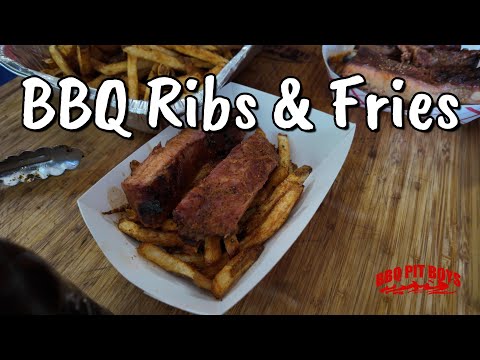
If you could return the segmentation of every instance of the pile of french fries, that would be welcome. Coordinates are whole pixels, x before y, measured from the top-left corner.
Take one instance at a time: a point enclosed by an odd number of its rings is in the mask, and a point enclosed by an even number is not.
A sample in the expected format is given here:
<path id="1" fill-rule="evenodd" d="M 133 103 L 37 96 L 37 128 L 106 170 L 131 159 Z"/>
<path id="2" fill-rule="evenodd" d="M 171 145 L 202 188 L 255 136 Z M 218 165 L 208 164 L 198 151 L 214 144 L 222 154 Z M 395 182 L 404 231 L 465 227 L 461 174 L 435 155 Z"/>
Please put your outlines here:
<path id="1" fill-rule="evenodd" d="M 186 80 L 190 77 L 194 77 L 203 82 L 204 74 L 218 74 L 240 47 L 224 45 L 89 45 L 49 45 L 50 57 L 42 60 L 45 66 L 41 71 L 50 75 L 58 77 L 67 76 L 76 76 L 80 78 L 93 88 L 98 88 L 105 79 L 114 78 L 120 78 L 127 84 L 129 99 L 139 99 L 148 100 L 150 95 L 146 82 L 158 76 L 166 75 L 175 77 L 184 85 Z"/>
<path id="2" fill-rule="evenodd" d="M 126 206 L 103 214 L 119 212 L 125 213 L 118 223 L 119 230 L 140 242 L 138 249 L 139 254 L 167 271 L 189 278 L 199 287 L 209 291 L 218 299 L 222 299 L 228 291 L 253 264 L 257 260 L 264 248 L 264 243 L 274 235 L 285 222 L 303 192 L 305 181 L 312 171 L 312 167 L 304 165 L 298 168 L 291 160 L 289 141 L 287 135 L 279 134 L 277 138 L 280 164 L 272 173 L 265 185 L 255 198 L 251 206 L 245 213 L 240 223 L 240 233 L 223 238 L 214 236 L 206 238 L 203 244 L 197 243 L 193 244 L 183 241 L 177 231 L 177 224 L 171 219 L 166 220 L 159 229 L 144 228 L 138 221 L 135 212 Z M 194 186 L 209 174 L 216 164 L 208 163 L 199 171 L 192 186 Z M 138 166 L 138 162 L 131 162 L 132 171 Z M 257 130 L 264 135 L 262 130 Z"/>

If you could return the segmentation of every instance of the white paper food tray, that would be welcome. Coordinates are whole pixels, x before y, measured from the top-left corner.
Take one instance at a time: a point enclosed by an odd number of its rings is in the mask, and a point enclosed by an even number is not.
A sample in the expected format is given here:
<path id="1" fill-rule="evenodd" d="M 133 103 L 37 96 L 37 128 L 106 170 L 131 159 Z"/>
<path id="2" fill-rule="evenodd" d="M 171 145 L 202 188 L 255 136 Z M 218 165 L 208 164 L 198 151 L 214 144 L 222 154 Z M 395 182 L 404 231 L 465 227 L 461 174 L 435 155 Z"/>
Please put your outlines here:
<path id="1" fill-rule="evenodd" d="M 162 145 L 180 131 L 170 127 L 161 132 L 123 161 L 79 198 L 78 205 L 85 222 L 102 251 L 116 269 L 128 280 L 154 298 L 175 307 L 197 314 L 223 314 L 245 296 L 266 275 L 288 250 L 312 218 L 328 192 L 341 168 L 349 151 L 355 133 L 355 125 L 351 123 L 348 130 L 338 129 L 334 124 L 332 116 L 313 109 L 309 117 L 316 126 L 316 132 L 288 131 L 288 135 L 291 145 L 292 160 L 299 166 L 306 164 L 312 166 L 313 170 L 305 185 L 305 190 L 286 223 L 267 243 L 265 249 L 258 260 L 230 290 L 223 300 L 217 300 L 210 294 L 198 288 L 188 280 L 167 272 L 136 254 L 137 243 L 129 237 L 119 231 L 112 216 L 104 216 L 100 213 L 111 208 L 108 195 L 120 188 L 120 184 L 130 173 L 129 163 L 133 160 L 143 161 L 160 141 Z M 239 93 L 249 93 L 256 97 L 260 108 L 255 111 L 260 126 L 265 132 L 269 140 L 275 144 L 279 129 L 275 126 L 271 117 L 273 106 L 279 97 L 231 82 L 218 92 L 233 101 Z M 319 262 L 323 255 L 319 251 Z"/>

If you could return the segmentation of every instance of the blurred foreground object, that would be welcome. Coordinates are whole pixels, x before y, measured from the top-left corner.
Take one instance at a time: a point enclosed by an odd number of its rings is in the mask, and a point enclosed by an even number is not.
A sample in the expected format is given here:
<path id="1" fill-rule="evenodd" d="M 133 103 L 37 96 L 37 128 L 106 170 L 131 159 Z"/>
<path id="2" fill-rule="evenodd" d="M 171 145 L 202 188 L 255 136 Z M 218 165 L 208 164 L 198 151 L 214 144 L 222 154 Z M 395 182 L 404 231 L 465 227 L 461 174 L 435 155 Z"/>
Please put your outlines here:
<path id="1" fill-rule="evenodd" d="M 88 297 L 72 284 L 59 276 L 45 261 L 30 251 L 0 238 L 0 315 L 13 314 L 49 315 L 58 314 L 77 314 L 94 315 L 111 314 Z"/>

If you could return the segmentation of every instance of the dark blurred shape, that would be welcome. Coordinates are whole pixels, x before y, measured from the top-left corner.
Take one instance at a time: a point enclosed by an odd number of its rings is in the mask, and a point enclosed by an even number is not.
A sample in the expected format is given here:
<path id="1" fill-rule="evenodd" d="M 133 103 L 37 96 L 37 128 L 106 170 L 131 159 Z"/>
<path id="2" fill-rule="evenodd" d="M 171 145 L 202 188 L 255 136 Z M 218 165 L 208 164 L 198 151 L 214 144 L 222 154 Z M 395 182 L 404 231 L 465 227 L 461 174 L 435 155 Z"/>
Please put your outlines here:
<path id="1" fill-rule="evenodd" d="M 91 315 L 112 314 L 93 301 L 72 284 L 61 277 L 38 256 L 26 249 L 0 238 L 0 315 L 17 314 L 47 315 L 56 314 L 80 314 Z"/>

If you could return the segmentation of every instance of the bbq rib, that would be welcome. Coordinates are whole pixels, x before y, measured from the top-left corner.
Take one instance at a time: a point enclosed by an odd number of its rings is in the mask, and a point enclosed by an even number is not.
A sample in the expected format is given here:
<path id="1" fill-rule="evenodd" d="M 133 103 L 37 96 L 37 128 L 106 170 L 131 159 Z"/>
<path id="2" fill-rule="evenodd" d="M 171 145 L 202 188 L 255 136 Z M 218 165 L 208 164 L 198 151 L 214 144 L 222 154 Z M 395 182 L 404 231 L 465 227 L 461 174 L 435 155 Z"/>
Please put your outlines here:
<path id="1" fill-rule="evenodd" d="M 278 166 L 279 157 L 274 148 L 263 135 L 256 133 L 234 148 L 228 156 L 214 168 L 211 172 L 199 185 L 188 192 L 174 210 L 174 219 L 179 226 L 179 231 L 182 236 L 196 240 L 201 240 L 208 236 L 226 236 L 238 233 L 238 224 L 242 216 L 249 206 L 257 193 L 265 184 L 271 172 Z"/>
<path id="2" fill-rule="evenodd" d="M 132 208 L 137 212 L 139 220 L 146 227 L 159 227 L 178 203 L 190 185 L 198 171 L 205 163 L 217 157 L 226 155 L 236 145 L 243 139 L 244 133 L 235 126 L 229 126 L 220 132 L 206 133 L 200 130 L 186 129 L 166 143 L 164 149 L 160 145 L 156 146 L 146 160 L 136 168 L 132 174 L 122 182 L 122 187 Z"/>
<path id="3" fill-rule="evenodd" d="M 355 56 L 349 57 L 346 63 L 339 65 L 339 74 L 345 77 L 360 73 L 366 78 L 368 90 L 386 96 L 399 95 L 393 91 L 390 85 L 393 78 L 400 77 L 406 80 L 406 87 L 401 96 L 408 101 L 418 92 L 427 92 L 436 100 L 438 96 L 444 93 L 451 93 L 457 96 L 462 104 L 480 104 L 480 71 L 478 67 L 480 59 L 480 51 L 460 50 L 458 46 L 423 46 L 399 45 L 394 48 L 390 46 L 360 46 Z"/>

